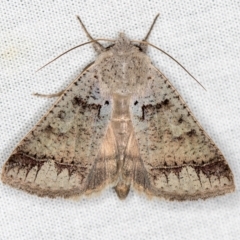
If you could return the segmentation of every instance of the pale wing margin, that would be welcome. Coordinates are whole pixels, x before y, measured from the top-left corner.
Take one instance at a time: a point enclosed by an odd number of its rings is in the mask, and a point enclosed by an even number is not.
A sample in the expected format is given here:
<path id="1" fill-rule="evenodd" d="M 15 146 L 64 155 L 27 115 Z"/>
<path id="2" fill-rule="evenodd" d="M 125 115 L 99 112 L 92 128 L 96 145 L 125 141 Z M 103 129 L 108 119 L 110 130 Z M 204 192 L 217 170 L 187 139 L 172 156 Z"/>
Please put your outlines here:
<path id="1" fill-rule="evenodd" d="M 153 66 L 149 69 L 148 84 L 148 88 L 144 91 L 143 96 L 133 96 L 131 107 L 131 112 L 133 125 L 139 150 L 139 157 L 135 167 L 133 179 L 134 186 L 150 195 L 161 197 L 172 200 L 192 200 L 200 198 L 204 199 L 234 191 L 235 188 L 233 179 L 233 175 L 224 157 L 220 151 L 196 120 L 180 96 L 171 84 L 162 73 Z"/>
<path id="2" fill-rule="evenodd" d="M 112 100 L 101 95 L 97 72 L 95 72 L 95 65 L 92 65 L 81 74 L 64 92 L 49 111 L 19 144 L 3 167 L 2 178 L 3 182 L 31 193 L 43 196 L 58 197 L 56 196 L 68 197 L 96 192 L 100 190 L 106 185 L 114 181 L 116 177 L 116 157 L 117 153 L 114 135 L 109 125 L 111 114 Z"/>

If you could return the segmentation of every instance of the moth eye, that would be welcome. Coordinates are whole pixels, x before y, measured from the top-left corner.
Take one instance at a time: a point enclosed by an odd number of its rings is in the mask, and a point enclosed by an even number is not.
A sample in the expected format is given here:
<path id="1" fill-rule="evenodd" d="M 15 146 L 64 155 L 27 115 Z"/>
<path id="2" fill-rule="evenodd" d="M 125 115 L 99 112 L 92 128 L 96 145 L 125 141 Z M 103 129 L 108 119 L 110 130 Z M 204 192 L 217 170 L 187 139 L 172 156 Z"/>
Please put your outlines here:
<path id="1" fill-rule="evenodd" d="M 105 105 L 109 105 L 109 101 L 105 101 Z"/>
<path id="2" fill-rule="evenodd" d="M 134 103 L 135 107 L 138 103 L 138 101 L 135 101 Z"/>

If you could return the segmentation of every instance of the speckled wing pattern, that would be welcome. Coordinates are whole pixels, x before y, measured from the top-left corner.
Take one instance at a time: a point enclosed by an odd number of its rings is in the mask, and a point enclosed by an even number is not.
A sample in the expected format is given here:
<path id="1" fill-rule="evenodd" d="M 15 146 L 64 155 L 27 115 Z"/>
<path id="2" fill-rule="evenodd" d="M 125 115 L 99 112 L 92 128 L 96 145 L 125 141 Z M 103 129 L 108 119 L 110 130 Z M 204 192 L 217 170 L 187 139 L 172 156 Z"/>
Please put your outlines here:
<path id="1" fill-rule="evenodd" d="M 85 195 L 99 191 L 107 185 L 113 185 L 120 199 L 126 198 L 131 187 L 143 192 L 150 196 L 155 196 L 173 200 L 192 200 L 200 198 L 204 199 L 234 191 L 235 187 L 231 170 L 221 152 L 197 122 L 183 100 L 163 74 L 152 65 L 150 60 L 141 47 L 133 45 L 124 34 L 120 34 L 114 44 L 102 50 L 94 63 L 89 67 L 65 90 L 60 98 L 36 126 L 19 144 L 3 167 L 2 178 L 3 182 L 37 195 L 55 197 L 59 196 L 68 197 L 79 195 Z"/>
<path id="2" fill-rule="evenodd" d="M 114 143 L 114 137 L 109 124 L 111 113 L 111 99 L 103 98 L 100 94 L 99 83 L 93 66 L 85 70 L 77 80 L 72 83 L 50 110 L 19 144 L 3 167 L 2 178 L 3 182 L 37 195 L 55 197 L 59 196 L 68 197 L 84 194 L 88 194 L 102 189 L 105 185 L 113 182 L 116 175 L 116 156 L 117 152 Z"/>
<path id="3" fill-rule="evenodd" d="M 198 123 L 180 96 L 171 84 L 160 71 L 151 65 L 148 71 L 148 86 L 144 94 L 141 98 L 136 98 L 135 103 L 131 109 L 133 126 L 139 148 L 139 158 L 136 164 L 134 183 L 135 187 L 141 191 L 145 191 L 150 195 L 162 197 L 171 200 L 192 200 L 200 198 L 204 199 L 210 197 L 225 194 L 234 190 L 233 176 L 231 171 L 221 152 Z"/>

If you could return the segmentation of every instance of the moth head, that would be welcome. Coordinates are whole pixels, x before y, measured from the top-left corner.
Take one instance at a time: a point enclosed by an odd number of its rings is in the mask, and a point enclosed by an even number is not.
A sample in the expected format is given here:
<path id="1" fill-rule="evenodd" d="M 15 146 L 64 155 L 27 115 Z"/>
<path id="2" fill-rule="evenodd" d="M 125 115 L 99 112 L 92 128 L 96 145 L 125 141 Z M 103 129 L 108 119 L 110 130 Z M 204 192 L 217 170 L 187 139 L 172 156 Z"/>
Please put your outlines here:
<path id="1" fill-rule="evenodd" d="M 115 44 L 111 46 L 110 46 L 109 50 L 110 49 L 119 55 L 120 55 L 134 51 L 136 51 L 136 46 L 132 44 L 130 40 L 125 34 L 126 33 L 119 33 L 119 35 L 117 39 L 116 40 Z"/>

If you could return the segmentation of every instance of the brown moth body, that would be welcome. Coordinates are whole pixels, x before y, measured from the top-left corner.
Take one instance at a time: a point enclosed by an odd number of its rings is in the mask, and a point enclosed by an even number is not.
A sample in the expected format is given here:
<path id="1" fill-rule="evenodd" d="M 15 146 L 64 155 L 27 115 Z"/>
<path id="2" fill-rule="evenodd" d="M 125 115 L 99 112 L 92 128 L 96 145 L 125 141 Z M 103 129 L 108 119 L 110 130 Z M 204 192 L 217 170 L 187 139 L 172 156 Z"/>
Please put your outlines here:
<path id="1" fill-rule="evenodd" d="M 180 96 L 165 76 L 151 64 L 149 57 L 145 53 L 145 49 L 134 45 L 124 34 L 120 34 L 118 38 L 113 45 L 105 49 L 100 48 L 96 61 L 84 70 L 81 74 L 62 94 L 50 110 L 27 135 L 19 144 L 5 164 L 2 173 L 2 181 L 12 186 L 40 196 L 59 197 L 68 197 L 86 195 L 99 191 L 109 185 L 113 186 L 120 199 L 126 198 L 131 187 L 150 196 L 156 196 L 171 200 L 188 200 L 203 199 L 231 192 L 235 189 L 232 173 L 223 155 L 217 147 L 198 123 Z M 94 43 L 95 48 L 99 47 L 99 43 Z"/>

